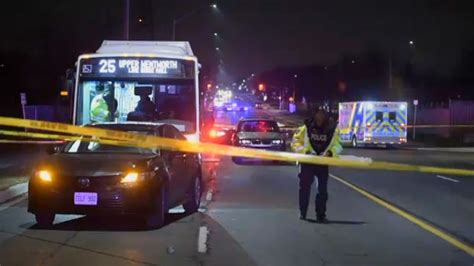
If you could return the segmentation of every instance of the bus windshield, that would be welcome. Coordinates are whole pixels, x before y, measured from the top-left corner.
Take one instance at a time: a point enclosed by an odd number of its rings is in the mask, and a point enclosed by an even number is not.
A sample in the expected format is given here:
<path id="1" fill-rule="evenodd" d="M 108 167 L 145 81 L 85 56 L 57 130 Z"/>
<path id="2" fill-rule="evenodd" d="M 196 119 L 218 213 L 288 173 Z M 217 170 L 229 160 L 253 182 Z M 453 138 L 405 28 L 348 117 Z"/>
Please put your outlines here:
<path id="1" fill-rule="evenodd" d="M 78 85 L 76 113 L 76 124 L 80 125 L 84 124 L 106 122 L 143 121 L 156 121 L 169 120 L 178 121 L 174 124 L 182 124 L 177 128 L 184 133 L 194 133 L 196 130 L 196 97 L 194 80 L 190 79 L 186 80 L 170 79 L 153 79 L 136 81 L 124 80 L 118 80 L 89 79 L 80 81 Z"/>

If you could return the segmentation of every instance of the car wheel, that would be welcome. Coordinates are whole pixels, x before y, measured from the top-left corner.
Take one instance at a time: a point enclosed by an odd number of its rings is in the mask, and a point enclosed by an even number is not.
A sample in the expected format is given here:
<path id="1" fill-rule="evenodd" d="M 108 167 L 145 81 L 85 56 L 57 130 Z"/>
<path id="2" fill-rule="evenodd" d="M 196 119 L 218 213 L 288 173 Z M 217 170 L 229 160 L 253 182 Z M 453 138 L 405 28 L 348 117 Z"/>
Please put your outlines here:
<path id="1" fill-rule="evenodd" d="M 40 227 L 45 228 L 52 226 L 53 223 L 55 218 L 55 214 L 53 213 L 49 213 L 45 212 L 47 213 L 37 213 L 35 214 L 35 218 L 37 223 Z"/>
<path id="2" fill-rule="evenodd" d="M 154 212 L 147 216 L 146 219 L 146 226 L 149 228 L 159 228 L 163 226 L 165 220 L 166 204 L 166 198 L 165 191 L 164 187 L 162 187 L 159 192 L 156 199 L 156 206 Z"/>
<path id="3" fill-rule="evenodd" d="M 202 191 L 202 183 L 201 179 L 198 174 L 193 180 L 193 184 L 188 193 L 188 198 L 187 202 L 183 204 L 183 208 L 184 208 L 186 214 L 191 214 L 195 212 L 199 209 L 201 201 Z"/>
<path id="4" fill-rule="evenodd" d="M 354 135 L 352 138 L 352 146 L 353 148 L 357 148 L 358 145 L 357 140 L 357 139 Z"/>

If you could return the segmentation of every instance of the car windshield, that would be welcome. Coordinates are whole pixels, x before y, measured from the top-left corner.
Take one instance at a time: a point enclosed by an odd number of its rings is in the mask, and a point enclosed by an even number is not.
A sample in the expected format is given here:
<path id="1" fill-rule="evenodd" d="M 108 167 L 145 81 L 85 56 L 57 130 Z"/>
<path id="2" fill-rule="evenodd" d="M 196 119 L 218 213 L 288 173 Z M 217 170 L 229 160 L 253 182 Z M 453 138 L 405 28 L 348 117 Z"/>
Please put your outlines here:
<path id="1" fill-rule="evenodd" d="M 114 154 L 118 153 L 123 154 L 153 154 L 154 152 L 152 149 L 136 147 L 117 145 L 108 144 L 100 143 L 89 139 L 83 138 L 85 139 L 80 139 L 66 143 L 62 151 L 64 153 L 69 153 L 73 154 L 78 153 L 98 153 L 105 154 L 109 153 Z M 143 134 L 147 132 L 129 131 L 130 133 L 134 133 Z"/>
<path id="2" fill-rule="evenodd" d="M 266 121 L 260 120 L 262 121 L 245 121 L 240 123 L 238 127 L 238 131 L 243 132 L 279 132 L 278 124 L 274 121 Z"/>

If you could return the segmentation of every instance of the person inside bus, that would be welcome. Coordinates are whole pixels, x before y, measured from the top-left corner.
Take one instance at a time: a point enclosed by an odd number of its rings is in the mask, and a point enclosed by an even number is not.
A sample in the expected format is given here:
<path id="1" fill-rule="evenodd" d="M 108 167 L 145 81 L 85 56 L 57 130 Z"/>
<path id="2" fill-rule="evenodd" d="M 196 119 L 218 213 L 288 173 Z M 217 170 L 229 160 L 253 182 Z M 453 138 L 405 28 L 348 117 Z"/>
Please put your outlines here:
<path id="1" fill-rule="evenodd" d="M 97 87 L 97 93 L 92 100 L 90 112 L 91 122 L 105 122 L 112 121 L 115 117 L 117 106 L 117 100 L 113 96 L 109 87 L 104 86 L 104 84 L 99 84 Z"/>
<path id="2" fill-rule="evenodd" d="M 144 94 L 140 94 L 140 99 L 135 109 L 136 112 L 138 112 L 142 113 L 146 116 L 153 118 L 156 118 L 157 116 L 156 106 L 155 105 L 151 100 L 148 95 Z"/>

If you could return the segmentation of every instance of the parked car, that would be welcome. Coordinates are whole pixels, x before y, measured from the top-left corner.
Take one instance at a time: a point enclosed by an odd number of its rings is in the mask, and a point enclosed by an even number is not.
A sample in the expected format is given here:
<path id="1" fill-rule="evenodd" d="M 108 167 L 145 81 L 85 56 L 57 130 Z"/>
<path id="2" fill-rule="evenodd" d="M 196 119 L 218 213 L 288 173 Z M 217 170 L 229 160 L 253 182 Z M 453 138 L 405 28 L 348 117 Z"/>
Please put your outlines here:
<path id="1" fill-rule="evenodd" d="M 79 139 L 65 144 L 38 164 L 35 168 L 29 182 L 28 201 L 28 211 L 34 214 L 37 222 L 40 226 L 47 227 L 52 225 L 56 214 L 109 215 L 128 215 L 137 216 L 143 219 L 148 227 L 158 227 L 162 226 L 168 210 L 182 204 L 187 213 L 193 213 L 199 209 L 202 191 L 201 164 L 198 154 L 156 149 L 149 149 L 134 147 L 109 145 L 87 140 Z M 184 136 L 172 125 L 159 125 L 143 122 L 129 122 L 117 124 L 97 124 L 93 127 L 147 134 L 176 139 L 185 140 Z"/>

